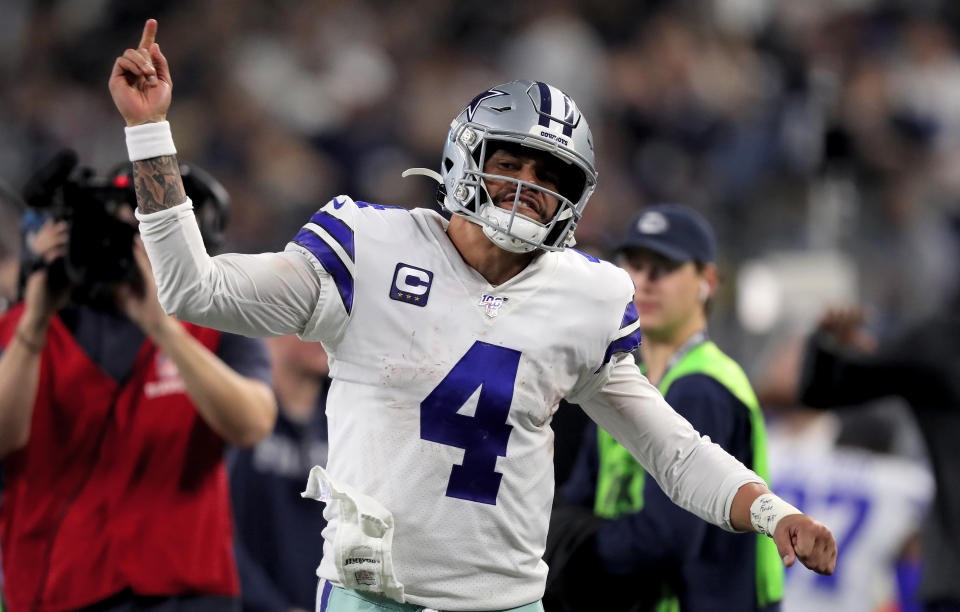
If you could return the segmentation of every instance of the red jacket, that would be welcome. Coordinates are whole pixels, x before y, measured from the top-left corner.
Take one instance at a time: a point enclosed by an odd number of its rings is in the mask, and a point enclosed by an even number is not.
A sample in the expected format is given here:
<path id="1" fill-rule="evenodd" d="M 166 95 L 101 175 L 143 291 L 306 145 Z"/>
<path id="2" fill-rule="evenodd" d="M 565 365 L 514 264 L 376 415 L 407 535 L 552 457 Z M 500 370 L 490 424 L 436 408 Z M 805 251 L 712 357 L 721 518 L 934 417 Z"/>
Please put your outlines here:
<path id="1" fill-rule="evenodd" d="M 222 439 L 207 426 L 190 402 L 174 364 L 148 339 L 140 348 L 130 379 L 121 387 L 88 358 L 58 317 L 52 319 L 41 358 L 39 384 L 28 445 L 4 458 L 5 487 L 0 508 L 0 543 L 3 552 L 4 594 L 10 611 L 53 612 L 87 606 L 128 588 L 144 595 L 206 594 L 237 595 L 239 590 L 232 544 L 232 525 Z M 0 346 L 8 345 L 23 309 L 17 306 L 0 317 Z M 210 350 L 216 350 L 221 333 L 185 323 L 184 327 Z"/>

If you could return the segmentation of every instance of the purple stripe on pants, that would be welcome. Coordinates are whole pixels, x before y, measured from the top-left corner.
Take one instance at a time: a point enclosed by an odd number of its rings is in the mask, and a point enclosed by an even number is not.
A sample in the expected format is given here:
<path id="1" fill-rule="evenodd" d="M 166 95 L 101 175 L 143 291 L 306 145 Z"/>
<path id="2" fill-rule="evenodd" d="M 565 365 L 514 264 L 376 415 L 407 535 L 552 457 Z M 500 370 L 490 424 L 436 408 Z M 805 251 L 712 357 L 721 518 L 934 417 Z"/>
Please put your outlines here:
<path id="1" fill-rule="evenodd" d="M 326 612 L 327 608 L 328 601 L 332 590 L 332 584 L 328 581 L 324 580 L 324 582 L 321 594 L 319 612 Z"/>

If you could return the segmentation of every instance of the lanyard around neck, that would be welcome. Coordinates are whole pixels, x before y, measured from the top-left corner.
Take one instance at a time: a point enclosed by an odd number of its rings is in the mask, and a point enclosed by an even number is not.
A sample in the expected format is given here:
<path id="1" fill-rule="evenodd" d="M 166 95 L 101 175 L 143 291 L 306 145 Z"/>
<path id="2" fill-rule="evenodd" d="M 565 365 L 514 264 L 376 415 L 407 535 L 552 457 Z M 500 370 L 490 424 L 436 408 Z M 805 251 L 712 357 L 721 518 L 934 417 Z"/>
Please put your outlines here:
<path id="1" fill-rule="evenodd" d="M 682 345 L 674 353 L 668 361 L 663 374 L 660 379 L 661 381 L 665 379 L 672 368 L 676 366 L 688 353 L 698 346 L 708 341 L 709 339 L 706 329 L 702 329 L 694 334 Z"/>

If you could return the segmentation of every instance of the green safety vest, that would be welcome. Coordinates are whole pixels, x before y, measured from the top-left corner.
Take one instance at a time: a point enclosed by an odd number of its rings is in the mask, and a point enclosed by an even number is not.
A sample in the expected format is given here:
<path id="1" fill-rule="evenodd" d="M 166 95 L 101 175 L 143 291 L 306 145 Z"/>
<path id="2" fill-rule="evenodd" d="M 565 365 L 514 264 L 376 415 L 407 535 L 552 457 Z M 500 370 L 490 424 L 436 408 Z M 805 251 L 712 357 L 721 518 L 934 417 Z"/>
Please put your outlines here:
<path id="1" fill-rule="evenodd" d="M 680 377 L 692 374 L 705 374 L 720 382 L 749 409 L 753 456 L 752 470 L 769 483 L 766 437 L 764 422 L 757 398 L 742 368 L 711 341 L 706 341 L 693 348 L 672 367 L 657 387 L 665 397 L 671 384 Z M 625 514 L 638 512 L 642 509 L 645 471 L 629 452 L 601 428 L 598 432 L 599 470 L 594 510 L 597 515 L 608 518 L 616 518 Z M 757 533 L 757 553 L 756 576 L 757 602 L 761 608 L 783 599 L 783 569 L 776 545 L 770 537 Z M 676 597 L 667 595 L 658 606 L 659 611 L 680 610 Z"/>

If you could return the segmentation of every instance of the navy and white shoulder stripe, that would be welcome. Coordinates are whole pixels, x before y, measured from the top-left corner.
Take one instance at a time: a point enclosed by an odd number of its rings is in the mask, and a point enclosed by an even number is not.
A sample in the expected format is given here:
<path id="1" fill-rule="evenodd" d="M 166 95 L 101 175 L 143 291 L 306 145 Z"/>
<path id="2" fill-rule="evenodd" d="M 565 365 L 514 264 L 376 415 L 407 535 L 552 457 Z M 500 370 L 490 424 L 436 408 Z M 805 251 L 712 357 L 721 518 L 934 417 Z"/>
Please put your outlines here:
<path id="1" fill-rule="evenodd" d="M 344 308 L 348 316 L 352 313 L 356 276 L 356 230 L 361 227 L 363 232 L 370 231 L 371 223 L 376 227 L 387 227 L 391 225 L 382 220 L 378 223 L 376 219 L 382 210 L 390 214 L 394 211 L 408 212 L 405 208 L 355 201 L 347 196 L 342 195 L 334 198 L 314 214 L 298 233 L 291 242 L 305 249 L 314 256 L 331 278 L 336 286 Z"/>
<path id="2" fill-rule="evenodd" d="M 610 361 L 611 357 L 617 353 L 627 353 L 635 350 L 641 345 L 641 332 L 639 326 L 639 315 L 636 307 L 632 299 L 626 306 L 619 330 L 613 341 L 608 345 L 601 368 Z"/>
<path id="3" fill-rule="evenodd" d="M 294 238 L 292 242 L 304 248 L 314 256 L 332 278 L 348 315 L 352 312 L 354 292 L 355 262 L 355 242 L 353 229 L 339 218 L 321 209 L 315 213 Z"/>

